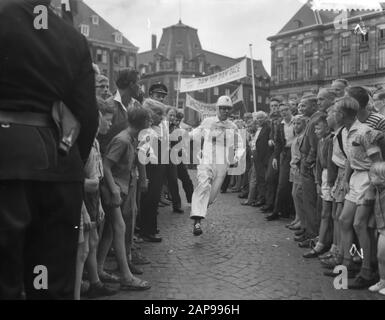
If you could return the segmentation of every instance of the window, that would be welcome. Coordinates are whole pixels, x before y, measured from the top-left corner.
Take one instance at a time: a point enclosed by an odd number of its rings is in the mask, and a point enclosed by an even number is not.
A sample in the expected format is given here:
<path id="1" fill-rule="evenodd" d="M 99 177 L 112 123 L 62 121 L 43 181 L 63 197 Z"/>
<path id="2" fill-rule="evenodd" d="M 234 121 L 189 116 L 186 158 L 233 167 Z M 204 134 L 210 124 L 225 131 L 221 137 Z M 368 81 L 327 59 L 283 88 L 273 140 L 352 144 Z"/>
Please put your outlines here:
<path id="1" fill-rule="evenodd" d="M 159 72 L 160 70 L 160 60 L 156 60 L 155 71 L 155 72 Z"/>
<path id="2" fill-rule="evenodd" d="M 80 29 L 81 35 L 82 33 L 85 37 L 89 37 L 89 26 L 84 24 L 82 24 L 80 25 Z"/>
<path id="3" fill-rule="evenodd" d="M 213 92 L 214 95 L 218 96 L 219 94 L 219 88 L 218 87 L 214 87 Z"/>
<path id="4" fill-rule="evenodd" d="M 99 25 L 99 16 L 95 15 L 93 15 L 92 18 L 92 23 L 95 25 Z"/>
<path id="5" fill-rule="evenodd" d="M 292 48 L 291 46 L 290 53 L 292 56 L 296 56 L 297 54 L 298 48 L 295 46 L 293 46 Z"/>
<path id="6" fill-rule="evenodd" d="M 350 69 L 350 56 L 348 55 L 343 55 L 342 58 L 342 74 L 346 74 L 349 73 Z"/>
<path id="7" fill-rule="evenodd" d="M 120 45 L 123 41 L 123 38 L 121 33 L 120 32 L 116 32 L 114 35 L 115 37 L 115 41 L 116 43 L 120 43 Z"/>
<path id="8" fill-rule="evenodd" d="M 107 64 L 108 62 L 108 54 L 107 50 L 103 50 L 102 53 L 102 63 Z"/>
<path id="9" fill-rule="evenodd" d="M 176 45 L 177 47 L 181 47 L 182 45 L 182 41 L 177 41 Z"/>
<path id="10" fill-rule="evenodd" d="M 259 80 L 258 82 L 258 86 L 261 87 L 262 87 L 262 80 Z"/>
<path id="11" fill-rule="evenodd" d="M 350 37 L 348 36 L 344 37 L 342 37 L 342 42 L 341 44 L 342 48 L 346 48 L 349 47 L 349 43 Z"/>
<path id="12" fill-rule="evenodd" d="M 283 66 L 284 65 L 280 64 L 278 65 L 277 66 L 277 70 L 276 72 L 278 81 L 283 81 L 283 75 L 284 77 L 283 70 Z"/>
<path id="13" fill-rule="evenodd" d="M 269 99 L 270 98 L 266 97 L 265 102 L 265 104 L 269 104 Z"/>
<path id="14" fill-rule="evenodd" d="M 385 39 L 385 28 L 381 28 L 379 31 L 380 40 L 381 39 Z"/>
<path id="15" fill-rule="evenodd" d="M 307 42 L 309 43 L 305 43 L 305 53 L 310 53 L 312 50 L 312 42 Z"/>
<path id="16" fill-rule="evenodd" d="M 360 43 L 367 43 L 369 39 L 368 38 L 369 34 L 367 32 L 365 35 L 361 34 L 360 37 Z"/>
<path id="17" fill-rule="evenodd" d="M 258 95 L 257 101 L 258 103 L 262 103 L 262 96 L 260 96 Z"/>
<path id="18" fill-rule="evenodd" d="M 135 68 L 135 57 L 131 56 L 129 56 L 129 67 L 131 68 Z"/>
<path id="19" fill-rule="evenodd" d="M 119 66 L 123 68 L 126 67 L 126 59 L 125 55 L 120 55 L 119 58 Z"/>
<path id="20" fill-rule="evenodd" d="M 277 58 L 283 58 L 283 50 L 282 49 L 278 49 L 277 52 Z"/>
<path id="21" fill-rule="evenodd" d="M 230 96 L 230 89 L 226 88 L 228 89 L 225 89 L 225 95 Z"/>
<path id="22" fill-rule="evenodd" d="M 203 73 L 204 71 L 204 62 L 203 61 L 199 61 L 199 73 Z"/>
<path id="23" fill-rule="evenodd" d="M 359 60 L 360 66 L 359 70 L 364 71 L 368 70 L 369 68 L 369 52 L 367 51 L 363 52 L 360 52 L 359 56 Z"/>
<path id="24" fill-rule="evenodd" d="M 296 61 L 295 63 L 291 63 L 290 66 L 290 80 L 297 80 L 298 65 Z"/>
<path id="25" fill-rule="evenodd" d="M 383 48 L 379 50 L 379 68 L 385 68 L 385 48 Z"/>
<path id="26" fill-rule="evenodd" d="M 326 58 L 325 61 L 325 75 L 328 76 L 332 76 L 332 70 L 333 72 L 332 65 L 332 58 Z"/>
<path id="27" fill-rule="evenodd" d="M 253 93 L 250 93 L 250 102 L 253 102 Z"/>
<path id="28" fill-rule="evenodd" d="M 324 42 L 325 48 L 325 50 L 332 50 L 332 40 L 327 40 Z"/>
<path id="29" fill-rule="evenodd" d="M 140 69 L 140 74 L 143 75 L 146 73 L 146 67 L 144 66 L 143 65 Z"/>
<path id="30" fill-rule="evenodd" d="M 103 51 L 101 49 L 97 49 L 96 52 L 96 62 L 98 63 L 102 62 L 103 56 Z"/>
<path id="31" fill-rule="evenodd" d="M 178 81 L 176 78 L 173 82 L 174 89 L 177 90 L 178 90 Z"/>
<path id="32" fill-rule="evenodd" d="M 305 78 L 309 79 L 310 78 L 313 76 L 313 67 L 312 60 L 306 60 L 305 63 Z"/>

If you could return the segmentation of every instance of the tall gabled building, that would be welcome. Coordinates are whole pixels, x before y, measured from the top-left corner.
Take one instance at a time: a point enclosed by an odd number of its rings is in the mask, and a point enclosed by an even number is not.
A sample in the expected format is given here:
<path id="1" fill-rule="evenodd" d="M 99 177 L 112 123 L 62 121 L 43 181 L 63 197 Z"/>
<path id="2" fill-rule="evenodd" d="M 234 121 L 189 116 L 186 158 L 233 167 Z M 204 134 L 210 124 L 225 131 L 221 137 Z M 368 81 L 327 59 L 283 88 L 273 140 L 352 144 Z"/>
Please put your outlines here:
<path id="1" fill-rule="evenodd" d="M 99 67 L 103 74 L 110 78 L 111 91 L 115 91 L 115 81 L 118 69 L 127 67 L 136 69 L 136 58 L 139 48 L 133 45 L 120 31 L 116 29 L 90 7 L 82 0 L 76 0 L 76 8 L 73 8 L 74 23 L 74 27 L 80 31 L 88 40 L 90 50 L 93 60 Z M 55 10 L 59 13 L 61 12 L 61 0 L 53 0 L 51 4 Z"/>
<path id="2" fill-rule="evenodd" d="M 330 86 L 332 80 L 339 78 L 346 78 L 352 85 L 381 86 L 385 84 L 385 16 L 383 11 L 362 10 L 356 11 L 348 11 L 347 16 L 347 22 L 338 23 L 340 12 L 332 11 L 322 11 L 312 10 L 309 4 L 304 4 L 277 34 L 268 38 L 271 43 L 271 94 L 286 98 L 295 97 L 300 98 L 304 93 L 317 92 L 320 87 Z M 365 35 L 353 32 L 356 26 L 361 23 L 369 32 Z"/>
<path id="3" fill-rule="evenodd" d="M 203 49 L 198 34 L 198 30 L 186 25 L 180 21 L 176 24 L 165 28 L 158 44 L 156 36 L 152 36 L 152 50 L 138 54 L 137 66 L 141 76 L 142 89 L 147 93 L 150 86 L 155 83 L 160 82 L 164 83 L 168 87 L 169 93 L 167 104 L 176 105 L 176 98 L 178 79 L 178 64 L 182 68 L 181 77 L 185 78 L 192 77 L 200 77 L 208 75 L 224 70 L 242 60 L 243 58 L 233 58 L 212 52 Z M 251 70 L 250 61 L 248 58 L 248 71 L 249 77 L 244 79 L 217 87 L 190 93 L 195 99 L 213 104 L 222 95 L 230 95 L 242 82 L 243 86 L 244 101 L 247 111 L 253 111 L 253 98 L 251 80 Z M 254 60 L 254 65 L 256 80 L 256 90 L 257 108 L 260 110 L 267 110 L 268 104 L 270 77 L 263 65 L 261 60 Z M 186 94 L 180 93 L 179 108 L 183 107 L 185 100 Z"/>

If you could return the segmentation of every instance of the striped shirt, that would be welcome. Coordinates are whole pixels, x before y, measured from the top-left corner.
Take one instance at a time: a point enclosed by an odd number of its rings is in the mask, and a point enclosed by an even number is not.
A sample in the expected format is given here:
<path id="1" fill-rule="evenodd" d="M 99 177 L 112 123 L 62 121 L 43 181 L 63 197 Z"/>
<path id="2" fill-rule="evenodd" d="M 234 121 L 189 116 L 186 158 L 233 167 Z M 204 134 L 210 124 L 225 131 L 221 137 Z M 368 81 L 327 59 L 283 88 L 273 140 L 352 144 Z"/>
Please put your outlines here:
<path id="1" fill-rule="evenodd" d="M 368 117 L 364 123 L 366 124 L 373 129 L 380 130 L 378 131 L 385 132 L 385 116 L 381 115 L 383 114 L 375 113 L 370 113 L 369 117 Z"/>

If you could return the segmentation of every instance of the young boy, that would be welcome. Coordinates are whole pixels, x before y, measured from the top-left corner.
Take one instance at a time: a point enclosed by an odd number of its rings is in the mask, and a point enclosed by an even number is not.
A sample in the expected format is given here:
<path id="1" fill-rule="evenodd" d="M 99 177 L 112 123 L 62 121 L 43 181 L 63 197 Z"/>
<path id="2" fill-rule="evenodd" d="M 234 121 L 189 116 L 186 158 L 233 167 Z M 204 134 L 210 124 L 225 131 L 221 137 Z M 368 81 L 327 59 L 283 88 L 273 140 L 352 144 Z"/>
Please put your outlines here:
<path id="1" fill-rule="evenodd" d="M 80 232 L 79 244 L 77 262 L 77 271 L 75 291 L 75 299 L 80 300 L 81 279 L 85 261 L 89 277 L 90 285 L 86 295 L 90 298 L 95 298 L 103 296 L 109 296 L 115 294 L 117 291 L 107 288 L 100 280 L 98 276 L 97 269 L 96 253 L 99 240 L 97 226 L 104 220 L 104 213 L 101 207 L 100 201 L 99 182 L 103 176 L 103 169 L 101 160 L 99 142 L 95 139 L 87 162 L 85 166 L 85 176 L 84 189 L 85 193 L 84 202 L 82 208 L 82 222 Z M 98 133 L 103 135 L 107 133 L 111 125 L 111 120 L 113 116 L 113 110 L 108 108 L 103 100 L 97 98 L 99 113 L 99 122 Z"/>
<path id="2" fill-rule="evenodd" d="M 134 194 L 131 189 L 136 187 L 136 180 L 137 138 L 140 131 L 148 127 L 150 122 L 150 116 L 148 111 L 140 107 L 134 107 L 127 109 L 127 128 L 112 139 L 107 148 L 103 161 L 105 186 L 104 193 L 108 210 L 107 214 L 113 229 L 113 243 L 120 272 L 122 276 L 120 280 L 120 290 L 145 290 L 151 287 L 148 282 L 139 279 L 133 276 L 129 268 L 125 241 L 126 229 L 123 213 L 129 205 L 127 201 L 131 203 L 135 203 L 135 199 L 131 199 L 130 195 Z M 99 268 L 101 272 L 110 246 L 104 245 L 99 248 Z"/>
<path id="3" fill-rule="evenodd" d="M 321 220 L 319 232 L 319 239 L 315 247 L 303 255 L 304 258 L 314 258 L 326 252 L 331 242 L 332 236 L 332 219 L 333 199 L 331 193 L 331 184 L 333 184 L 329 181 L 334 179 L 334 175 L 331 179 L 331 176 L 336 174 L 336 170 L 330 160 L 332 156 L 332 136 L 329 125 L 334 126 L 333 121 L 325 116 L 321 116 L 317 121 L 315 127 L 315 132 L 319 140 L 317 153 L 316 168 L 316 176 L 317 192 L 321 195 L 322 203 L 322 207 Z"/>

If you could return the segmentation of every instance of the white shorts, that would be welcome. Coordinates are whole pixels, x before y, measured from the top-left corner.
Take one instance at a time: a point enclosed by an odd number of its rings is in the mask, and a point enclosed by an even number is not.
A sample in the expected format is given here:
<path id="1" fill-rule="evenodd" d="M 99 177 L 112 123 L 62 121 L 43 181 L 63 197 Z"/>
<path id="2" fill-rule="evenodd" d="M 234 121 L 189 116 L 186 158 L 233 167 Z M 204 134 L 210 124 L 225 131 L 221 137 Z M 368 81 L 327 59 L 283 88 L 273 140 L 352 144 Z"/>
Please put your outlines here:
<path id="1" fill-rule="evenodd" d="M 375 199 L 375 192 L 374 188 L 371 184 L 368 171 L 354 171 L 350 179 L 349 186 L 349 192 L 346 196 L 345 199 L 354 203 L 357 205 L 372 204 Z"/>
<path id="2" fill-rule="evenodd" d="M 332 188 L 327 184 L 328 173 L 327 169 L 323 169 L 322 173 L 321 192 L 321 198 L 325 201 L 333 201 L 332 195 L 331 194 L 331 190 Z"/>

